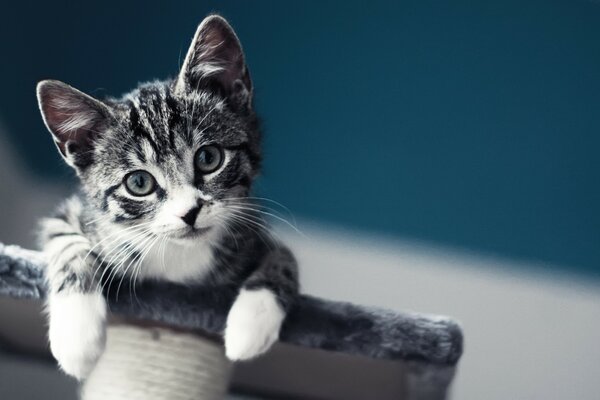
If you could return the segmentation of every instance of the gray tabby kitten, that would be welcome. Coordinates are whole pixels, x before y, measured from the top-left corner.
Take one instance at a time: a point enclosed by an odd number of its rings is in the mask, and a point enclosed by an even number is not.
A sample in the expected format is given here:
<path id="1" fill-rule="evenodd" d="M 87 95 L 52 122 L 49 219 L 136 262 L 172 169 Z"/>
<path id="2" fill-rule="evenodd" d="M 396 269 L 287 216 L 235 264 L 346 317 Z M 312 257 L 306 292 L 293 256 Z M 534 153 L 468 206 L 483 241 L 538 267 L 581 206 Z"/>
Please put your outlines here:
<path id="1" fill-rule="evenodd" d="M 174 80 L 144 84 L 119 99 L 97 100 L 59 81 L 43 81 L 38 84 L 37 93 L 41 113 L 62 157 L 76 172 L 81 181 L 81 192 L 66 200 L 54 217 L 43 220 L 41 242 L 49 263 L 47 274 L 50 290 L 48 302 L 50 343 L 52 352 L 65 372 L 80 379 L 88 375 L 104 349 L 107 311 L 103 289 L 112 284 L 120 286 L 126 277 L 131 282 L 154 279 L 179 283 L 238 284 L 240 291 L 228 315 L 224 335 L 226 354 L 232 360 L 250 359 L 266 351 L 278 337 L 281 324 L 298 290 L 296 261 L 290 251 L 269 235 L 257 204 L 251 204 L 250 187 L 260 168 L 260 135 L 256 116 L 252 106 L 252 84 L 239 40 L 229 24 L 220 16 L 209 16 L 199 26 L 179 74 Z"/>

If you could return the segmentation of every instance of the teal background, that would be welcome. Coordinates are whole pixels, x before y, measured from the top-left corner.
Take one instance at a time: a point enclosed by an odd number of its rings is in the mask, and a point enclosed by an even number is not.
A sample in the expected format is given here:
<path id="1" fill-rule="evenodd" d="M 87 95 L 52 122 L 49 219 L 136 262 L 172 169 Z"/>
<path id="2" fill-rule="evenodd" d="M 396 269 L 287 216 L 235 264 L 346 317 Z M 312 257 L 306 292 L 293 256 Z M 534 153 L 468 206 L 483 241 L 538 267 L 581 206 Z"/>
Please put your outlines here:
<path id="1" fill-rule="evenodd" d="M 175 75 L 198 23 L 207 12 L 218 11 L 231 21 L 244 45 L 256 88 L 257 104 L 265 125 L 265 173 L 258 187 L 261 194 L 286 204 L 297 216 L 356 229 L 393 235 L 518 259 L 538 261 L 590 276 L 600 273 L 600 1 L 392 1 L 288 2 L 242 1 L 211 2 L 203 1 L 171 2 L 149 0 L 142 2 L 23 2 L 6 5 L 0 18 L 0 76 L 2 80 L 0 119 L 12 134 L 11 140 L 31 168 L 48 179 L 72 179 L 72 173 L 63 166 L 39 117 L 34 94 L 35 81 L 46 78 L 61 79 L 96 96 L 121 94 L 142 81 Z"/>

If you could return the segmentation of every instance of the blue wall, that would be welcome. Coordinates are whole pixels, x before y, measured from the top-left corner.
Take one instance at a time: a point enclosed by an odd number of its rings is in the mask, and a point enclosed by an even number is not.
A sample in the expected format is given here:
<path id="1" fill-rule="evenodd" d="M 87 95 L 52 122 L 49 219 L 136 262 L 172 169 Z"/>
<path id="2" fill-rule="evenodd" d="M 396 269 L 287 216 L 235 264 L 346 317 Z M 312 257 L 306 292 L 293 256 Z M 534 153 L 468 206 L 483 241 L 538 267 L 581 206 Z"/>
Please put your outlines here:
<path id="1" fill-rule="evenodd" d="M 35 171 L 60 180 L 70 175 L 59 159 L 36 111 L 34 83 L 41 78 L 59 78 L 95 95 L 120 94 L 141 81 L 175 74 L 198 22 L 210 11 L 219 11 L 229 18 L 243 41 L 257 90 L 257 101 L 266 127 L 266 171 L 259 187 L 260 193 L 286 204 L 297 215 L 362 229 L 393 234 L 491 253 L 561 265 L 578 272 L 600 274 L 600 1 L 527 1 L 465 2 L 416 1 L 272 2 L 155 2 L 96 2 L 85 5 L 62 1 L 12 5 L 0 15 L 0 68 L 3 89 L 0 98 L 0 117 L 14 134 L 13 141 Z"/>

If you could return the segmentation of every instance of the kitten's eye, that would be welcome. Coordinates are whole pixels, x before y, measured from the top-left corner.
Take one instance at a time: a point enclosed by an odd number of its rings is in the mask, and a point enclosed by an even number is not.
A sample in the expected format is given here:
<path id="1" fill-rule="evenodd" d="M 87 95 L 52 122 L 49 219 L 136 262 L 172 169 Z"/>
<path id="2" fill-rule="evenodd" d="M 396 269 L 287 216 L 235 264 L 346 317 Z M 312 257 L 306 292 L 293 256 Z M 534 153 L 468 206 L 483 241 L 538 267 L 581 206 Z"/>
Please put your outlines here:
<path id="1" fill-rule="evenodd" d="M 197 152 L 194 160 L 195 166 L 201 173 L 206 174 L 213 172 L 218 169 L 221 165 L 223 160 L 223 155 L 222 150 L 218 147 L 214 145 L 208 145 L 200 148 Z"/>
<path id="2" fill-rule="evenodd" d="M 154 177 L 149 173 L 142 170 L 132 172 L 125 176 L 124 180 L 125 186 L 129 193 L 135 196 L 144 196 L 148 195 L 153 192 L 156 188 L 156 182 Z"/>

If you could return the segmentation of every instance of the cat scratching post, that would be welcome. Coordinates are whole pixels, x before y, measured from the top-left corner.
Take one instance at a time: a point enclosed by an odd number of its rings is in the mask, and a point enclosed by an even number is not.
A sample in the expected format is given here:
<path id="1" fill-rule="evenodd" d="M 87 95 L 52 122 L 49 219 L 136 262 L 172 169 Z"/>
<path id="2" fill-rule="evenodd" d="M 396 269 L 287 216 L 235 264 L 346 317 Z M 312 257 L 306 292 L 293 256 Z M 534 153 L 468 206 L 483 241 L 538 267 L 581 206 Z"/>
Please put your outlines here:
<path id="1" fill-rule="evenodd" d="M 136 288 L 136 298 L 105 293 L 112 314 L 127 321 L 127 326 L 117 321 L 110 327 L 107 351 L 83 388 L 84 399 L 134 399 L 221 399 L 227 386 L 230 364 L 224 359 L 222 346 L 217 340 L 213 342 L 188 332 L 199 332 L 219 339 L 225 325 L 227 313 L 237 293 L 236 287 L 184 286 L 162 282 L 145 282 Z M 445 399 L 463 349 L 462 332 L 458 324 L 448 318 L 415 313 L 397 312 L 320 299 L 302 294 L 290 310 L 281 330 L 280 341 L 294 349 L 313 349 L 321 356 L 342 356 L 346 364 L 355 359 L 401 366 L 387 383 L 403 382 L 401 399 L 420 400 L 440 400 Z M 0 294 L 19 298 L 40 299 L 45 296 L 46 284 L 43 273 L 45 263 L 40 253 L 0 244 Z M 353 391 L 341 398 L 328 393 L 315 393 L 312 397 L 328 399 L 382 398 L 381 376 L 377 376 L 365 389 L 369 394 L 358 397 Z M 294 378 L 298 367 L 291 364 L 293 359 L 283 358 L 263 381 L 276 380 L 273 376 L 292 369 Z M 347 379 L 360 382 L 363 375 L 368 375 L 369 370 L 363 368 Z M 313 363 L 308 372 L 319 369 L 319 364 Z M 301 386 L 311 386 L 311 381 L 304 381 Z M 329 387 L 337 383 L 333 380 L 327 380 Z M 144 321 L 140 327 L 131 321 Z M 301 393 L 294 393 L 295 398 L 303 398 Z M 315 382 L 323 377 L 312 375 Z M 290 384 L 298 382 L 287 376 Z"/>
<path id="2" fill-rule="evenodd" d="M 167 328 L 143 326 L 118 322 L 109 326 L 107 334 L 107 346 L 96 367 L 82 386 L 82 400 L 215 400 L 224 398 L 228 388 L 231 368 L 231 364 L 225 357 L 222 345 L 196 334 L 175 331 Z"/>

